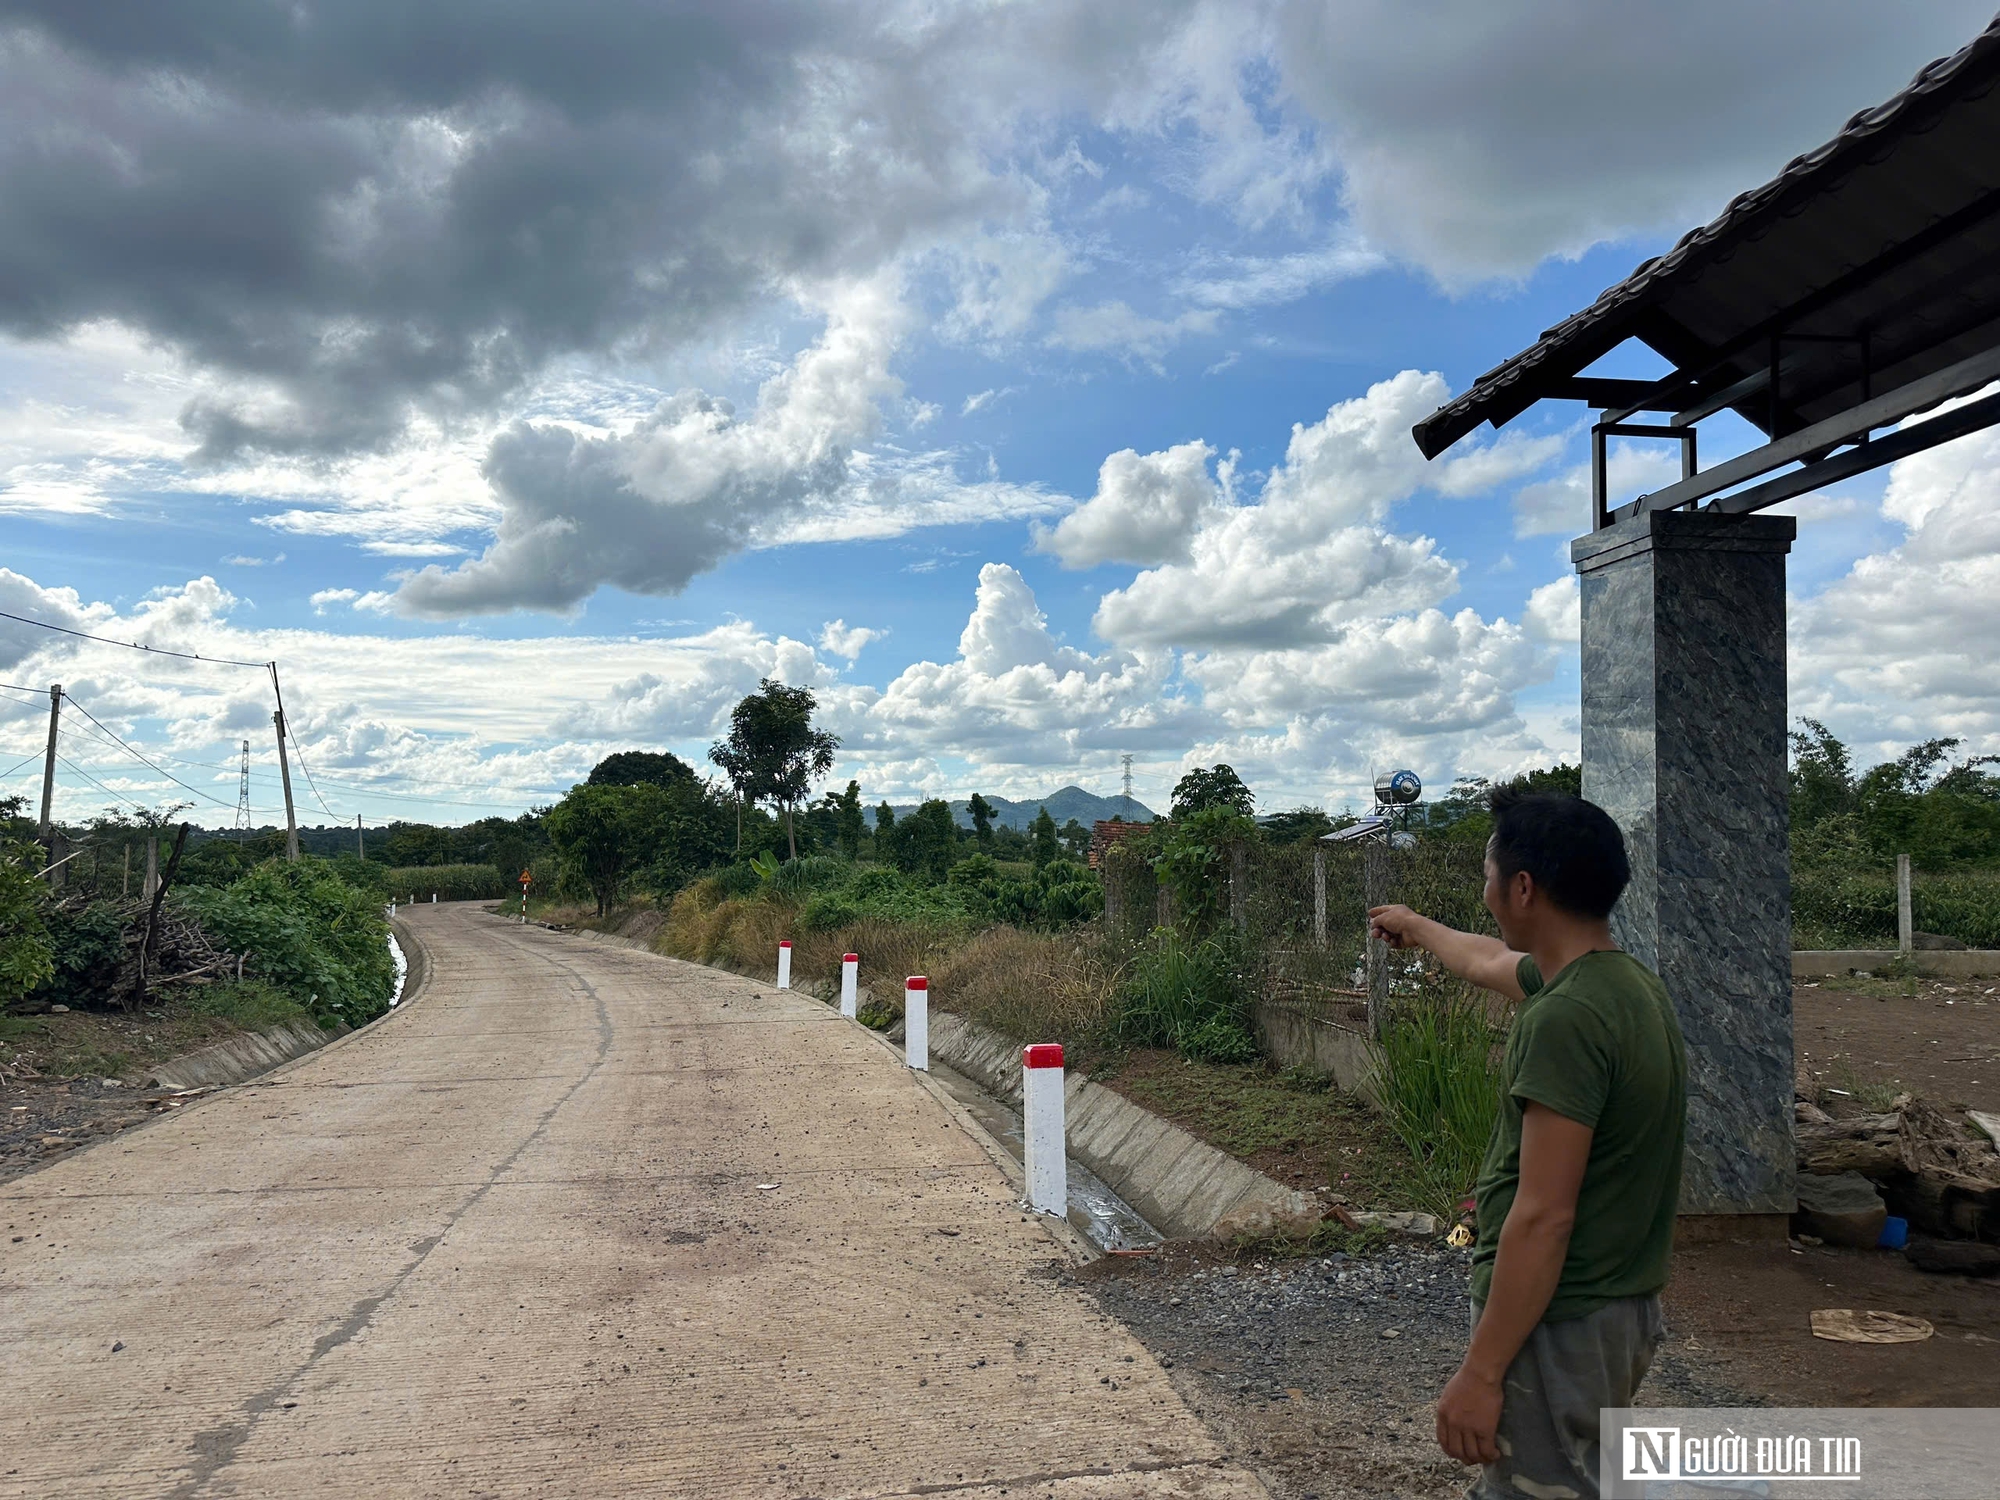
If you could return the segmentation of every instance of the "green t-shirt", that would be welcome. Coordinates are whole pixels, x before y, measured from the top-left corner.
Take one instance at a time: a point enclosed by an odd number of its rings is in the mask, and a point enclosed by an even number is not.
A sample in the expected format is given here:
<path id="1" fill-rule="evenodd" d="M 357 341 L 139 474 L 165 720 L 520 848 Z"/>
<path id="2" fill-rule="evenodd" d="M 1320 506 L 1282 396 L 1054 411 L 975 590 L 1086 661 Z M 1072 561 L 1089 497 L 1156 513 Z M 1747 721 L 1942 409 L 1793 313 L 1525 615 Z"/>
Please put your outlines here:
<path id="1" fill-rule="evenodd" d="M 1613 1300 L 1657 1292 L 1668 1278 L 1685 1136 L 1686 1064 L 1681 1030 L 1663 984 L 1652 971 L 1623 951 L 1599 951 L 1579 957 L 1545 986 L 1532 958 L 1522 958 L 1517 973 L 1526 997 L 1505 1047 L 1501 1109 L 1476 1187 L 1477 1234 L 1472 1277 L 1472 1297 L 1486 1300 L 1501 1230 L 1519 1188 L 1523 1112 L 1530 1100 L 1594 1130 L 1564 1267 L 1544 1321 L 1578 1318 Z"/>

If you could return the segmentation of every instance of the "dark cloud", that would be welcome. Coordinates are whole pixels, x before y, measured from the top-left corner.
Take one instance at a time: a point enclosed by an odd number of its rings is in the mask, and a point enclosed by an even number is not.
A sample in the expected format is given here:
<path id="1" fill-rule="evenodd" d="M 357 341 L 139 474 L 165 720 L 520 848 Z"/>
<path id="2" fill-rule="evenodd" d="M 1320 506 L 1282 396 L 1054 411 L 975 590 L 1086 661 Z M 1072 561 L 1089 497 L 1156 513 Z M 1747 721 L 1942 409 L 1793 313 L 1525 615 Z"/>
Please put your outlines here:
<path id="1" fill-rule="evenodd" d="M 244 447 L 292 453 L 350 450 L 388 440 L 417 406 L 439 415 L 487 408 L 560 354 L 668 347 L 798 279 L 869 271 L 930 230 L 1004 205 L 1005 189 L 920 89 L 893 89 L 894 38 L 858 27 L 829 35 L 826 7 L 749 2 L 701 11 L 643 4 L 218 4 L 11 5 L 0 30 L 0 329 L 34 339 L 106 316 L 126 322 L 245 387 L 190 408 L 187 419 L 212 459 Z"/>

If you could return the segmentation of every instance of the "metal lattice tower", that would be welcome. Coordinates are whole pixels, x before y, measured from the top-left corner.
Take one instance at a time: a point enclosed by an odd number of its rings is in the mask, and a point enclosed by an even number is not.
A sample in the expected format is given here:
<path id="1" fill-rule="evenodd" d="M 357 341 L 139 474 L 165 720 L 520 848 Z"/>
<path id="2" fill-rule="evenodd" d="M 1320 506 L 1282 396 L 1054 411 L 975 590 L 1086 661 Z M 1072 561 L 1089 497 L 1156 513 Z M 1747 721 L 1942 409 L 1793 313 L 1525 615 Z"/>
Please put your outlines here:
<path id="1" fill-rule="evenodd" d="M 1121 754 L 1121 761 L 1123 769 L 1123 794 L 1126 800 L 1130 801 L 1133 796 L 1133 776 L 1132 771 L 1134 756 L 1130 753 Z"/>
<path id="2" fill-rule="evenodd" d="M 251 831 L 250 774 L 250 744 L 246 739 L 241 742 L 241 762 L 239 778 L 239 794 L 234 823 L 234 828 L 240 840 L 247 841 Z"/>

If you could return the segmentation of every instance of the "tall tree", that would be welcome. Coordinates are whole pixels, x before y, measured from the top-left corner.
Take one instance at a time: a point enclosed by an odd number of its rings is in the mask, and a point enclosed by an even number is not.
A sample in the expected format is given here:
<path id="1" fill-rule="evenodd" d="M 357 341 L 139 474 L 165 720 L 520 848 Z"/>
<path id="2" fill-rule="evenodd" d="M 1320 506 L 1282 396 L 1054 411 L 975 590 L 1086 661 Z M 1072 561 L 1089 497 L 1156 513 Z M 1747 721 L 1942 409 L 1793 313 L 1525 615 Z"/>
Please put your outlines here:
<path id="1" fill-rule="evenodd" d="M 874 809 L 875 835 L 878 841 L 893 832 L 897 821 L 893 809 L 886 799 Z"/>
<path id="2" fill-rule="evenodd" d="M 1222 762 L 1211 768 L 1196 767 L 1182 777 L 1173 788 L 1171 816 L 1180 819 L 1210 807 L 1227 807 L 1247 817 L 1254 813 L 1254 797 L 1231 766 Z"/>
<path id="3" fill-rule="evenodd" d="M 696 779 L 693 769 L 671 753 L 638 751 L 617 752 L 596 764 L 589 773 L 587 785 L 624 785 L 651 784 L 669 788 L 688 785 Z"/>
<path id="4" fill-rule="evenodd" d="M 789 857 L 797 858 L 794 812 L 815 781 L 831 768 L 840 739 L 811 725 L 816 702 L 809 689 L 788 687 L 772 679 L 763 679 L 757 692 L 742 699 L 732 711 L 730 735 L 710 748 L 710 758 L 724 771 L 740 795 L 751 801 L 768 800 L 784 813 Z"/>
<path id="5" fill-rule="evenodd" d="M 976 792 L 971 797 L 968 810 L 972 818 L 975 837 L 982 851 L 990 852 L 994 837 L 992 823 L 997 810 L 980 794 Z"/>
<path id="6" fill-rule="evenodd" d="M 642 858 L 640 806 L 643 793 L 657 789 L 579 785 L 548 812 L 545 822 L 553 847 L 566 868 L 592 892 L 599 917 L 605 915 L 617 901 L 622 882 Z"/>
<path id="7" fill-rule="evenodd" d="M 1057 827 L 1044 805 L 1039 810 L 1029 829 L 1033 863 L 1037 870 L 1044 868 L 1061 856 Z"/>
<path id="8" fill-rule="evenodd" d="M 851 780 L 836 801 L 836 825 L 838 842 L 843 854 L 850 860 L 859 858 L 861 842 L 867 831 L 857 781 Z"/>

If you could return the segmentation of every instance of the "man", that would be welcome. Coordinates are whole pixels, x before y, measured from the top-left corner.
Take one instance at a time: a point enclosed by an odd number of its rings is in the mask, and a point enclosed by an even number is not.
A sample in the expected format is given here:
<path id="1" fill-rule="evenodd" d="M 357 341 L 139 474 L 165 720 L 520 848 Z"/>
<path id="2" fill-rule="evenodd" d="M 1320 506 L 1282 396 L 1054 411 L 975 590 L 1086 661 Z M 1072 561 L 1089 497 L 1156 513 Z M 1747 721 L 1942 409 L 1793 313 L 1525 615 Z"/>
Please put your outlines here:
<path id="1" fill-rule="evenodd" d="M 1668 1276 L 1684 1141 L 1686 1067 L 1679 1025 L 1659 977 L 1613 944 L 1608 918 L 1630 875 L 1622 837 L 1606 813 L 1582 799 L 1502 790 L 1493 793 L 1484 900 L 1502 935 L 1497 939 L 1453 930 L 1399 905 L 1371 910 L 1372 932 L 1395 948 L 1424 947 L 1459 976 L 1522 1004 L 1505 1048 L 1500 1112 L 1476 1188 L 1477 1230 L 1472 1278 L 1473 1332 L 1467 1354 L 1438 1401 L 1435 1432 L 1446 1454 L 1486 1468 L 1471 1496 L 1571 1500 L 1598 1497 L 1598 1408 L 1630 1406 L 1662 1334 L 1658 1295 Z"/>

